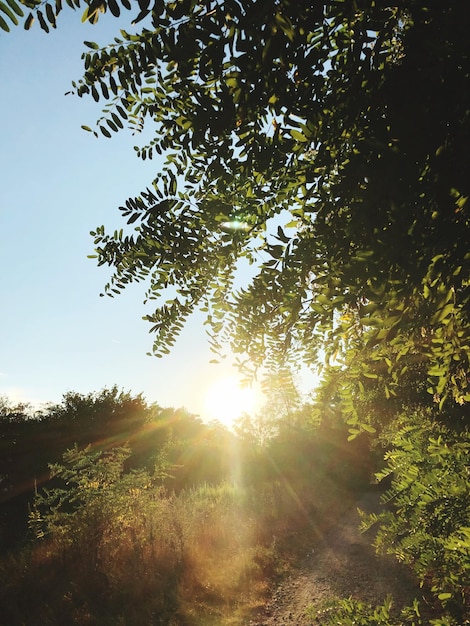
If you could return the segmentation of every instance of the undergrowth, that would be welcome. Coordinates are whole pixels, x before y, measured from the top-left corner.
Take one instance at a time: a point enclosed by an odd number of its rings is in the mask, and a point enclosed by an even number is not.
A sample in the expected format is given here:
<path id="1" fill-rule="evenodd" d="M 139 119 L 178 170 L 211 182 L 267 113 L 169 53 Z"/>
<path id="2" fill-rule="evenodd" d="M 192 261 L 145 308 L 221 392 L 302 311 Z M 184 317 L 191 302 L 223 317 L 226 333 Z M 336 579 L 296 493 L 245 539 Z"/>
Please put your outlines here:
<path id="1" fill-rule="evenodd" d="M 316 525 L 334 504 L 333 491 L 324 480 L 313 481 L 300 492 L 287 489 L 284 483 L 274 480 L 255 487 L 225 482 L 214 485 L 202 484 L 175 494 L 165 488 L 146 471 L 123 472 L 129 451 L 125 446 L 101 453 L 74 448 L 65 453 L 63 462 L 52 467 L 54 486 L 37 494 L 30 515 L 30 541 L 20 552 L 5 558 L 1 564 L 0 611 L 5 624 L 12 626 L 23 624 L 70 624 L 139 626 L 146 624 L 200 625 L 243 623 L 246 615 L 263 604 L 269 581 L 280 573 L 290 537 L 313 524 L 313 514 Z"/>

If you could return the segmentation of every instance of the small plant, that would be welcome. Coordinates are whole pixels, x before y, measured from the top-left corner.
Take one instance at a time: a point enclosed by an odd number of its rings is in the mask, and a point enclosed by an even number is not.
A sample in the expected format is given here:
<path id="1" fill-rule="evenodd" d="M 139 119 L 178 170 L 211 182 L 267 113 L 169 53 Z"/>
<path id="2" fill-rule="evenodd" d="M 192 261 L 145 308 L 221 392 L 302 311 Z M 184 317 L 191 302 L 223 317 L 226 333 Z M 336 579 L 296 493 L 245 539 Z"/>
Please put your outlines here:
<path id="1" fill-rule="evenodd" d="M 393 598 L 389 595 L 383 603 L 375 606 L 352 598 L 342 599 L 333 599 L 320 606 L 310 606 L 307 611 L 307 617 L 324 626 L 430 626 L 444 626 L 445 622 L 441 624 L 436 621 L 428 621 L 421 618 L 419 602 L 415 601 L 411 606 L 404 607 L 400 612 L 393 611 Z M 452 626 L 450 621 L 447 626 Z"/>

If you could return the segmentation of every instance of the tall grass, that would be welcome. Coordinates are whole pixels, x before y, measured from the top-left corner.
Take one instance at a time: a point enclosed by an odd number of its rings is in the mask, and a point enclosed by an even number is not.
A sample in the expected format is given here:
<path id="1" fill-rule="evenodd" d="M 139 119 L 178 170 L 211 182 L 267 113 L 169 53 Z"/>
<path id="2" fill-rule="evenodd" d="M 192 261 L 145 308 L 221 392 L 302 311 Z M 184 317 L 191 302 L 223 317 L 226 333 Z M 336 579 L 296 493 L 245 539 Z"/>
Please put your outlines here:
<path id="1" fill-rule="evenodd" d="M 10 626 L 67 624 L 143 626 L 147 624 L 196 625 L 243 623 L 246 615 L 262 603 L 270 580 L 278 574 L 284 560 L 282 552 L 289 537 L 314 526 L 319 529 L 333 503 L 332 491 L 322 480 L 314 481 L 300 493 L 279 480 L 253 486 L 224 482 L 218 485 L 203 484 L 176 495 L 155 484 L 143 472 L 123 475 L 113 471 L 113 480 L 104 480 L 101 486 L 93 476 L 87 481 L 75 482 L 68 492 L 74 496 L 61 505 L 57 494 L 51 494 L 32 511 L 32 526 L 38 536 L 19 553 L 4 559 L 0 567 L 0 622 Z M 97 476 L 104 477 L 103 469 L 97 464 Z"/>

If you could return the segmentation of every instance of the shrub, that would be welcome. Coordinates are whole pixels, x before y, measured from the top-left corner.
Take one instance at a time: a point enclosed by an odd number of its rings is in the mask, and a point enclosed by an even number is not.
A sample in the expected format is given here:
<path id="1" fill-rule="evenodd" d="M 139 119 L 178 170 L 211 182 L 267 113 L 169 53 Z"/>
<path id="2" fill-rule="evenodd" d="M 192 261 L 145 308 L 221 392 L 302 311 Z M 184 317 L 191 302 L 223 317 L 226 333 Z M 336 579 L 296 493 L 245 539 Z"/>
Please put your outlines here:
<path id="1" fill-rule="evenodd" d="M 430 588 L 437 610 L 442 605 L 448 618 L 462 624 L 469 619 L 470 541 L 470 477 L 469 472 L 470 434 L 466 431 L 455 432 L 432 420 L 427 413 L 414 415 L 412 420 L 402 417 L 395 422 L 383 436 L 390 446 L 385 455 L 386 467 L 377 476 L 379 480 L 391 479 L 391 485 L 382 498 L 389 508 L 381 514 L 369 516 L 365 521 L 365 527 L 377 523 L 379 528 L 376 540 L 377 548 L 395 555 L 397 559 L 411 565 L 418 576 L 423 586 Z"/>

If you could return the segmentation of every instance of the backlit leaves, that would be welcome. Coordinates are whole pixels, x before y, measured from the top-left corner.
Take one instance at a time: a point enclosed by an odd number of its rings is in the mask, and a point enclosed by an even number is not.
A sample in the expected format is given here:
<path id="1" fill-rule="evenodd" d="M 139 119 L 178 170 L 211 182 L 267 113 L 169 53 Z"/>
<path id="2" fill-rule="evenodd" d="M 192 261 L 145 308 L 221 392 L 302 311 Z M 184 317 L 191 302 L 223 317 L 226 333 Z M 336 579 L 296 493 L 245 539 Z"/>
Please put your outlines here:
<path id="1" fill-rule="evenodd" d="M 333 361 L 349 345 L 374 355 L 371 361 L 384 364 L 390 378 L 384 386 L 385 396 L 392 396 L 406 359 L 416 354 L 427 363 L 429 389 L 436 403 L 467 401 L 470 350 L 469 221 L 469 181 L 464 164 L 469 163 L 468 120 L 469 17 L 456 0 L 442 4 L 406 2 L 394 7 L 368 1 L 352 8 L 350 3 L 237 2 L 230 0 L 213 5 L 192 2 L 96 0 L 85 5 L 84 19 L 94 22 L 106 11 L 116 16 L 129 7 L 135 24 L 145 19 L 145 25 L 137 35 L 122 30 L 107 47 L 86 41 L 84 77 L 73 86 L 76 93 L 106 103 L 94 133 L 108 138 L 126 126 L 137 134 L 150 125 L 154 136 L 136 151 L 141 159 L 166 158 L 150 190 L 127 202 L 122 212 L 130 230 L 121 237 L 98 234 L 97 259 L 115 270 L 106 292 L 112 294 L 134 281 L 146 281 L 146 301 L 155 300 L 156 310 L 148 315 L 157 353 L 166 352 L 192 309 L 205 308 L 214 349 L 228 339 L 255 364 L 272 364 L 300 352 L 309 363 L 316 360 L 320 345 Z M 55 25 L 61 3 L 54 5 L 32 4 L 27 24 L 36 16 L 43 30 Z M 0 0 L 2 22 L 18 18 L 18 0 Z M 383 380 L 372 364 L 356 370 L 357 381 Z M 245 281 L 233 278 L 241 266 L 251 268 Z M 224 224 L 247 224 L 244 229 L 224 228 Z M 79 0 L 66 0 L 70 7 L 80 6 Z"/>
<path id="2" fill-rule="evenodd" d="M 25 30 L 29 30 L 36 19 L 43 30 L 47 33 L 52 28 L 56 28 L 57 19 L 63 8 L 62 0 L 56 0 L 52 3 L 41 0 L 1 0 L 0 5 L 0 28 L 8 33 L 12 25 L 18 25 L 21 18 L 25 16 L 24 7 L 30 10 L 23 24 Z M 65 0 L 66 5 L 74 10 L 84 7 L 82 22 L 97 23 L 100 16 L 108 11 L 115 17 L 119 17 L 123 8 L 127 10 L 134 9 L 136 17 L 135 21 L 141 21 L 143 13 L 139 6 L 138 2 L 126 0 Z M 145 16 L 151 11 L 147 9 Z"/>

